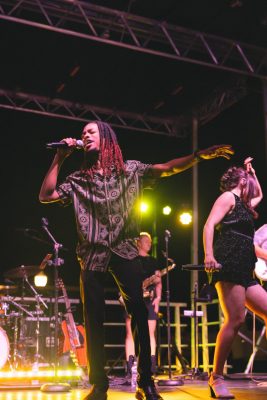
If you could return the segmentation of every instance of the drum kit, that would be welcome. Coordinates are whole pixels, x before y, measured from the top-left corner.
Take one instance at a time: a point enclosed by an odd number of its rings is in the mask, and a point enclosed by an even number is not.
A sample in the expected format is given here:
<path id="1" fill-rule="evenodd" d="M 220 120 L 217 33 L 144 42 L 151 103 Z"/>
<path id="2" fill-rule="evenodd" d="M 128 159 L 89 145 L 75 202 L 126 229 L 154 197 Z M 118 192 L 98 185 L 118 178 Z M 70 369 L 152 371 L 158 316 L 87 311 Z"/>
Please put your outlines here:
<path id="1" fill-rule="evenodd" d="M 44 313 L 43 309 L 48 308 L 44 301 L 30 282 L 28 278 L 35 275 L 40 271 L 40 267 L 34 265 L 26 266 L 22 266 L 8 270 L 3 274 L 6 279 L 5 284 L 0 284 L 0 369 L 16 370 L 21 367 L 30 367 L 39 363 L 42 357 L 39 352 L 40 348 L 40 318 Z M 35 330 L 30 337 L 28 336 L 26 319 L 28 319 L 36 321 Z M 25 297 L 26 288 L 31 290 L 33 302 L 33 308 L 28 304 Z M 34 347 L 33 354 L 29 347 Z"/>

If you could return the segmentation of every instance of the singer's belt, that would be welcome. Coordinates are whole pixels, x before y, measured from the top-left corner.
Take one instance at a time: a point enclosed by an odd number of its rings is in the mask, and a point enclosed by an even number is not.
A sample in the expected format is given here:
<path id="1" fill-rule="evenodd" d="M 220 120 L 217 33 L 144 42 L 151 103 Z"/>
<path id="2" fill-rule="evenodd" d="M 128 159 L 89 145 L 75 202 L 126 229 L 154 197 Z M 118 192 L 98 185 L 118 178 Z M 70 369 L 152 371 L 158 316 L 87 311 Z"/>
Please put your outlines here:
<path id="1" fill-rule="evenodd" d="M 228 229 L 230 230 L 226 230 L 228 231 L 224 233 L 233 233 L 239 235 L 248 239 L 253 240 L 253 236 L 250 236 L 237 231 L 233 229 Z"/>

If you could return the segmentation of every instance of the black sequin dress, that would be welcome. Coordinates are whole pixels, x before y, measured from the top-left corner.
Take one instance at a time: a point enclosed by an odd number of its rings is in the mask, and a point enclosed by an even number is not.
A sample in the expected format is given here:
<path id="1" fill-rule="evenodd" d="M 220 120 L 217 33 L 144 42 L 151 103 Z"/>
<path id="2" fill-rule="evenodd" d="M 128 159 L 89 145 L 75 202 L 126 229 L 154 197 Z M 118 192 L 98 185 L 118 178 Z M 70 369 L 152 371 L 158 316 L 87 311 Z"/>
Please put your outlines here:
<path id="1" fill-rule="evenodd" d="M 222 266 L 222 271 L 212 273 L 212 282 L 223 281 L 235 283 L 247 287 L 251 285 L 254 280 L 253 275 L 255 264 L 257 260 L 255 253 L 253 241 L 254 235 L 254 226 L 253 217 L 251 213 L 237 195 L 233 194 L 235 198 L 235 206 L 232 212 L 226 215 L 218 226 L 218 236 L 215 242 L 214 249 L 214 257 Z"/>

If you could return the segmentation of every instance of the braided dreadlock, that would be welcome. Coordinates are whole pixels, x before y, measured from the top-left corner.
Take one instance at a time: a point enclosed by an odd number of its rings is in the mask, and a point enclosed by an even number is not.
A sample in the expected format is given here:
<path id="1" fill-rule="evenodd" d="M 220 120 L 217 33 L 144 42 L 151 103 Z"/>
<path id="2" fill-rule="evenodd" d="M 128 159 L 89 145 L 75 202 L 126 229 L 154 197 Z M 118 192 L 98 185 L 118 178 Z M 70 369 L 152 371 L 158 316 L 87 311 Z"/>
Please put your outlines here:
<path id="1" fill-rule="evenodd" d="M 109 124 L 99 121 L 92 121 L 92 123 L 96 123 L 98 127 L 100 136 L 100 148 L 98 158 L 98 160 L 100 167 L 103 171 L 103 176 L 109 176 L 115 171 L 118 175 L 124 170 L 124 166 L 123 159 L 120 147 L 118 143 L 117 138 L 115 133 Z M 93 178 L 93 174 L 97 171 L 96 161 L 95 159 L 93 163 L 90 157 L 88 160 L 88 156 L 85 152 L 85 159 L 82 167 L 82 171 L 91 178 Z"/>

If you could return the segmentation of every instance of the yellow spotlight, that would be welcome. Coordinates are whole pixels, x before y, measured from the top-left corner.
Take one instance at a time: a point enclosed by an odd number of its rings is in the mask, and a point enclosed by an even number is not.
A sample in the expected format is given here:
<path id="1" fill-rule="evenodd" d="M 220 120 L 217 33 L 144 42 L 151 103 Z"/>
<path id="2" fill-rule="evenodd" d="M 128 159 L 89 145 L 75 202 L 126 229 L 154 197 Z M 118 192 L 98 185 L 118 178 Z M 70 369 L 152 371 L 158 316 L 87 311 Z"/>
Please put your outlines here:
<path id="1" fill-rule="evenodd" d="M 34 277 L 34 283 L 36 287 L 45 287 L 47 283 L 48 279 L 47 275 L 42 271 L 41 271 L 36 275 Z"/>
<path id="2" fill-rule="evenodd" d="M 170 215 L 170 214 L 172 210 L 170 206 L 167 206 L 163 207 L 163 214 L 166 215 Z"/>
<path id="3" fill-rule="evenodd" d="M 191 224 L 192 220 L 192 214 L 189 212 L 182 212 L 179 216 L 179 221 L 180 221 L 182 225 L 187 225 Z"/>
<path id="4" fill-rule="evenodd" d="M 148 208 L 148 204 L 144 202 L 141 202 L 140 207 L 140 211 L 143 213 L 147 212 Z"/>

